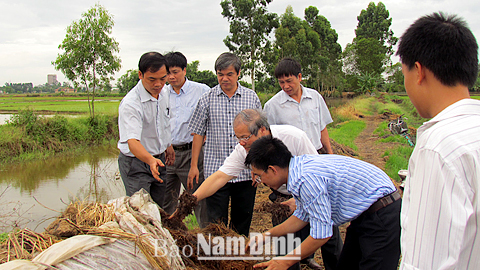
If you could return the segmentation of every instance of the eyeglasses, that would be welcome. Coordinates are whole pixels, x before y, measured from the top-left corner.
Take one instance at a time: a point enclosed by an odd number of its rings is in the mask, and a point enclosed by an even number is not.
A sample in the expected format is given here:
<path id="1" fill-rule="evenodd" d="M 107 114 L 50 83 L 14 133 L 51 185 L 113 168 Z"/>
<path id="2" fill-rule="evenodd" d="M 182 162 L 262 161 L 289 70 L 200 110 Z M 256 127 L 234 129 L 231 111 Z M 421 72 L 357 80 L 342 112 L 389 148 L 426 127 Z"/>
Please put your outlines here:
<path id="1" fill-rule="evenodd" d="M 235 134 L 235 138 L 238 143 L 243 142 L 247 142 L 253 135 L 254 134 L 250 134 L 248 137 L 242 138 L 238 138 Z"/>
<path id="2" fill-rule="evenodd" d="M 259 175 L 255 175 L 255 180 L 254 178 L 255 182 L 260 183 L 263 181 L 261 179 L 262 175 L 266 172 L 264 171 Z"/>

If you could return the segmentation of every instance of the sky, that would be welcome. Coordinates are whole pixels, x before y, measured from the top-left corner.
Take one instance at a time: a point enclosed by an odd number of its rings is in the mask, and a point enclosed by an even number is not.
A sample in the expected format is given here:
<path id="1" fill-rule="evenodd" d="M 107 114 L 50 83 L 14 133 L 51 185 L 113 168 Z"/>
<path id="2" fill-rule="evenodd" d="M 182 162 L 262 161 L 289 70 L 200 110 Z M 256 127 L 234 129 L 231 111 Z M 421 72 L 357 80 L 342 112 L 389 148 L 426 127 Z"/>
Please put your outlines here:
<path id="1" fill-rule="evenodd" d="M 111 36 L 119 43 L 122 69 L 113 76 L 117 79 L 128 70 L 137 68 L 139 59 L 142 54 L 149 51 L 156 51 L 163 53 L 170 51 L 181 51 L 187 58 L 189 62 L 199 60 L 199 70 L 213 70 L 214 62 L 219 55 L 228 50 L 222 41 L 229 33 L 229 23 L 221 14 L 220 1 L 202 0 L 179 0 L 175 1 L 159 0 L 79 0 L 75 1 L 53 0 L 20 0 L 12 1 L 0 0 L 0 9 L 3 13 L 0 17 L 0 87 L 7 83 L 26 83 L 31 82 L 35 85 L 46 84 L 48 74 L 56 74 L 59 82 L 67 81 L 63 74 L 55 69 L 51 63 L 62 51 L 58 49 L 66 34 L 66 28 L 75 21 L 81 20 L 81 15 L 98 2 L 108 10 L 115 22 Z M 458 15 L 466 21 L 480 43 L 480 1 L 468 0 L 422 0 L 385 0 L 384 3 L 392 19 L 391 29 L 396 37 L 400 37 L 405 30 L 419 17 L 439 11 Z M 338 35 L 338 41 L 343 50 L 347 44 L 352 42 L 358 22 L 357 17 L 363 9 L 368 8 L 369 0 L 273 0 L 268 6 L 268 10 L 279 15 L 283 14 L 288 5 L 292 6 L 294 14 L 303 19 L 305 7 L 314 6 L 319 9 L 319 13 L 327 18 Z M 394 62 L 399 60 L 394 56 Z"/>

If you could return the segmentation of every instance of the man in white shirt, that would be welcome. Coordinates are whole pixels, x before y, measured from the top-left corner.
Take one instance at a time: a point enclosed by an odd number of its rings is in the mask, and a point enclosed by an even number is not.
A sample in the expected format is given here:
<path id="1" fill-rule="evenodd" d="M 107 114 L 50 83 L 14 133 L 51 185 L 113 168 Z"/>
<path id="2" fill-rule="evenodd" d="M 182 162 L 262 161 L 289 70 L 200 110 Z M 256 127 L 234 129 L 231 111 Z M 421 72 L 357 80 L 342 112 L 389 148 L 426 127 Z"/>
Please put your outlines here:
<path id="1" fill-rule="evenodd" d="M 413 23 L 401 37 L 397 54 L 401 60 L 407 94 L 422 117 L 432 119 L 423 124 L 417 131 L 416 145 L 409 162 L 401 213 L 401 241 L 402 257 L 400 269 L 480 269 L 480 234 L 478 233 L 480 221 L 480 101 L 470 99 L 469 90 L 477 80 L 478 70 L 478 46 L 475 38 L 462 19 L 454 15 L 445 15 L 440 12 L 419 18 Z"/>
<path id="2" fill-rule="evenodd" d="M 160 207 L 164 207 L 165 182 L 161 179 L 166 177 L 165 163 L 174 164 L 174 151 L 171 145 L 171 134 L 169 120 L 169 113 L 168 92 L 162 90 L 166 81 L 168 67 L 164 56 L 157 52 L 144 53 L 139 62 L 139 82 L 122 100 L 119 107 L 119 116 L 118 121 L 120 138 L 117 145 L 120 151 L 118 160 L 120 173 L 126 189 L 126 195 L 130 196 L 142 188 L 149 192 L 152 198 Z"/>
<path id="3" fill-rule="evenodd" d="M 190 169 L 192 153 L 192 143 L 193 137 L 188 129 L 188 124 L 193 113 L 201 96 L 211 89 L 208 85 L 191 81 L 187 79 L 186 75 L 187 61 L 186 57 L 180 52 L 170 52 L 165 55 L 169 68 L 167 79 L 169 83 L 164 90 L 168 92 L 170 105 L 170 124 L 172 135 L 172 145 L 175 152 L 175 163 L 171 166 L 166 165 L 167 174 L 166 178 L 165 211 L 171 215 L 177 206 L 181 185 L 189 192 L 194 192 L 204 180 L 203 169 L 203 146 L 198 159 L 199 177 L 198 182 L 193 182 L 191 186 L 187 185 L 188 174 Z M 195 210 L 195 216 L 200 227 L 203 228 L 208 224 L 208 218 L 206 201 L 200 201 Z"/>
<path id="4" fill-rule="evenodd" d="M 285 124 L 292 125 L 306 132 L 308 136 L 319 153 L 333 154 L 326 126 L 333 121 L 324 99 L 316 90 L 305 87 L 301 84 L 302 79 L 301 66 L 297 61 L 291 58 L 284 58 L 278 64 L 275 70 L 275 75 L 282 89 L 278 93 L 265 103 L 264 108 L 268 120 L 271 125 L 281 125 Z"/>

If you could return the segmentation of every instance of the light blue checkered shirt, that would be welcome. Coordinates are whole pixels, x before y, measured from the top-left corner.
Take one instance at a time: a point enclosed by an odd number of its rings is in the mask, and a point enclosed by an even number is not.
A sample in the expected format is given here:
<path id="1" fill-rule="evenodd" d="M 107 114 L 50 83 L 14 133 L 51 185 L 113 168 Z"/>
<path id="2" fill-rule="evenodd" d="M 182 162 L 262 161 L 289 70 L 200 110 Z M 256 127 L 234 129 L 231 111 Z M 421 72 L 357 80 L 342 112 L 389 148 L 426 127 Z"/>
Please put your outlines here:
<path id="1" fill-rule="evenodd" d="M 309 222 L 311 227 L 310 234 L 314 239 L 320 239 L 332 236 L 332 225 L 340 225 L 355 219 L 379 199 L 397 190 L 391 180 L 381 169 L 369 163 L 351 157 L 336 155 L 304 155 L 291 158 L 290 162 L 287 189 L 295 198 L 297 207 L 293 215 L 304 221 Z"/>
<path id="2" fill-rule="evenodd" d="M 223 92 L 219 85 L 215 86 L 201 97 L 193 114 L 189 124 L 189 128 L 190 132 L 200 135 L 206 135 L 204 163 L 204 173 L 206 178 L 215 172 L 220 168 L 224 161 L 234 149 L 237 143 L 233 127 L 233 121 L 236 115 L 242 110 L 251 108 L 256 109 L 261 109 L 261 103 L 255 92 L 238 84 L 238 88 L 234 95 L 230 98 Z M 250 170 L 244 170 L 237 178 L 230 181 L 231 183 L 251 180 Z"/>

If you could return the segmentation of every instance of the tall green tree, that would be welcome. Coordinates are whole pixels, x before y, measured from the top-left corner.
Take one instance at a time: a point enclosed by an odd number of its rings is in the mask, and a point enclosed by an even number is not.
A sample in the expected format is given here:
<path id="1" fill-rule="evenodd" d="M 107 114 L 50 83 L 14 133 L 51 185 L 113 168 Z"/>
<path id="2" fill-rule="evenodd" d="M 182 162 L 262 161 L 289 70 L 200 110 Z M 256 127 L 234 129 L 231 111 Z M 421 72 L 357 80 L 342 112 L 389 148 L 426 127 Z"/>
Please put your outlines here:
<path id="1" fill-rule="evenodd" d="M 311 6 L 305 9 L 305 20 L 312 29 L 319 35 L 320 43 L 318 63 L 313 63 L 311 70 L 312 77 L 311 78 L 312 84 L 316 85 L 316 89 L 322 89 L 325 87 L 330 88 L 334 88 L 340 83 L 342 78 L 341 65 L 341 56 L 342 50 L 341 46 L 338 42 L 338 35 L 331 25 L 327 18 L 319 14 L 319 10 L 315 7 Z"/>
<path id="2" fill-rule="evenodd" d="M 238 55 L 243 63 L 243 70 L 246 75 L 250 75 L 252 83 L 253 90 L 255 90 L 255 77 L 257 69 L 261 68 L 261 60 L 264 53 L 263 48 L 271 46 L 268 37 L 274 28 L 278 27 L 278 19 L 276 14 L 267 12 L 267 6 L 273 0 L 223 0 L 220 4 L 222 8 L 222 14 L 230 23 L 230 35 L 225 38 L 224 42 L 230 51 Z"/>
<path id="3" fill-rule="evenodd" d="M 391 64 L 391 56 L 394 54 L 393 47 L 397 42 L 398 38 L 394 37 L 394 33 L 390 28 L 393 20 L 389 16 L 389 12 L 381 1 L 376 6 L 374 2 L 370 2 L 367 9 L 362 10 L 359 16 L 357 16 L 358 24 L 355 31 L 356 36 L 351 44 L 347 45 L 346 51 L 344 51 L 344 61 L 347 65 L 345 71 L 353 73 L 357 75 L 376 74 L 382 74 L 387 66 Z"/>
<path id="4" fill-rule="evenodd" d="M 119 79 L 116 84 L 118 88 L 120 93 L 127 93 L 134 87 L 135 87 L 139 80 L 139 76 L 138 71 L 137 69 L 129 69 L 131 70 L 127 70 L 125 74 L 121 75 Z"/>
<path id="5" fill-rule="evenodd" d="M 61 71 L 76 87 L 82 86 L 86 88 L 88 93 L 92 93 L 92 99 L 88 98 L 90 114 L 94 119 L 95 113 L 94 103 L 96 90 L 102 83 L 105 84 L 113 79 L 113 74 L 120 69 L 120 58 L 113 53 L 119 53 L 119 44 L 111 35 L 114 24 L 113 17 L 104 7 L 97 3 L 93 7 L 83 14 L 81 19 L 72 23 L 67 29 L 66 37 L 59 46 L 63 53 L 58 54 L 57 59 L 52 62 L 56 69 Z"/>
<path id="6" fill-rule="evenodd" d="M 291 6 L 288 6 L 284 14 L 280 15 L 280 25 L 275 32 L 275 51 L 278 55 L 272 65 L 275 66 L 281 58 L 287 57 L 291 57 L 299 61 L 302 66 L 302 76 L 304 85 L 320 90 L 327 88 L 334 88 L 342 81 L 340 55 L 341 57 L 341 45 L 337 42 L 338 36 L 335 30 L 331 28 L 330 22 L 323 16 L 319 14 L 319 10 L 315 7 L 311 6 L 305 9 L 305 21 L 295 15 Z"/>

